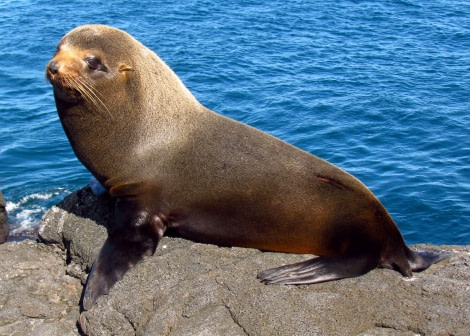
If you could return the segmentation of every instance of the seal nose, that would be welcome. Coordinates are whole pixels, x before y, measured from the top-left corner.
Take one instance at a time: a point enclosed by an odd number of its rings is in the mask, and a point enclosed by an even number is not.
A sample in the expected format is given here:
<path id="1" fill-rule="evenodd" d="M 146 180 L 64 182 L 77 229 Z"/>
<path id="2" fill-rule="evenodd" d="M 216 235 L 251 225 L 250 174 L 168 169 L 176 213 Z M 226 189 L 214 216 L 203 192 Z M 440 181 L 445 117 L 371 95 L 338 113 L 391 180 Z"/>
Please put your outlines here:
<path id="1" fill-rule="evenodd" d="M 56 61 L 51 61 L 49 64 L 49 70 L 52 74 L 56 74 L 58 71 L 59 67 L 59 63 Z"/>

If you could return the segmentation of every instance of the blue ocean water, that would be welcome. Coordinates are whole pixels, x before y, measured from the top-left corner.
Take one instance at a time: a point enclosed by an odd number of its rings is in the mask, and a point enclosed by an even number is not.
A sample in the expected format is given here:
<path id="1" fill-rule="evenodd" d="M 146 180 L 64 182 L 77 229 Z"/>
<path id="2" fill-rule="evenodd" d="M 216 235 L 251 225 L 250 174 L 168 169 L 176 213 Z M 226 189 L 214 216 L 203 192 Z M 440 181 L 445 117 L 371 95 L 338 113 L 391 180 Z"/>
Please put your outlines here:
<path id="1" fill-rule="evenodd" d="M 76 159 L 63 132 L 57 116 L 50 86 L 44 78 L 44 69 L 62 36 L 77 25 L 92 23 L 109 24 L 127 31 L 160 55 L 175 71 L 200 101 L 213 110 L 263 130 L 335 164 L 361 179 L 381 200 L 394 218 L 408 243 L 470 244 L 470 1 L 420 0 L 350 1 L 337 0 L 245 1 L 224 2 L 212 0 L 168 1 L 71 1 L 60 3 L 50 0 L 13 0 L 0 2 L 0 126 L 0 187 L 7 201 L 10 222 L 14 232 L 34 229 L 44 212 L 70 192 L 87 184 L 91 176 Z"/>

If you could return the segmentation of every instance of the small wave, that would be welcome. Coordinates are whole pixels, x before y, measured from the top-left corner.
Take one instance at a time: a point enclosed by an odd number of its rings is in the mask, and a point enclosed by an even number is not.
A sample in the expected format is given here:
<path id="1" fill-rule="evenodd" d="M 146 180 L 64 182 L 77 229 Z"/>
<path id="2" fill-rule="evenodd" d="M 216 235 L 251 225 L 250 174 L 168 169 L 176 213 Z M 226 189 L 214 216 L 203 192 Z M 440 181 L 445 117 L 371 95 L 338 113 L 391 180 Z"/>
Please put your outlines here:
<path id="1" fill-rule="evenodd" d="M 16 201 L 10 200 L 6 202 L 6 209 L 8 213 L 10 227 L 11 229 L 11 234 L 17 234 L 26 231 L 35 230 L 37 224 L 45 212 L 54 204 L 67 194 L 70 192 L 64 188 L 58 188 L 51 191 L 37 192 L 27 195 Z"/>
<path id="2" fill-rule="evenodd" d="M 23 209 L 18 212 L 9 220 L 14 222 L 12 226 L 11 234 L 16 234 L 34 229 L 37 223 L 37 218 L 41 216 L 46 212 L 46 208 L 42 207 L 38 207 L 33 209 Z"/>
<path id="3" fill-rule="evenodd" d="M 6 202 L 6 208 L 8 212 L 12 212 L 17 210 L 17 209 L 22 207 L 24 205 L 32 201 L 41 200 L 48 200 L 52 198 L 53 196 L 57 196 L 61 193 L 58 191 L 53 193 L 52 192 L 42 193 L 44 194 L 39 193 L 35 193 L 30 195 L 25 196 L 22 198 L 17 202 Z"/>

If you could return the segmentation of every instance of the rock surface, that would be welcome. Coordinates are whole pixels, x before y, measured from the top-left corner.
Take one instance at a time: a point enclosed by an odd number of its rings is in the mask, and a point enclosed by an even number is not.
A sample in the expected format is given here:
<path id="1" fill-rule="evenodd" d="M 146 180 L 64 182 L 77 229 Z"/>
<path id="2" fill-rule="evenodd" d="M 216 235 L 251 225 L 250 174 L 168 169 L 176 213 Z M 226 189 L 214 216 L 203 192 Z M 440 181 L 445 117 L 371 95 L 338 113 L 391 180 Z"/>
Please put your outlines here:
<path id="1" fill-rule="evenodd" d="M 258 272 L 267 268 L 302 260 L 312 256 L 262 252 L 254 249 L 224 248 L 213 245 L 200 244 L 177 238 L 165 237 L 160 243 L 155 254 L 129 271 L 111 290 L 110 294 L 100 298 L 92 309 L 79 315 L 78 307 L 81 288 L 69 274 L 85 282 L 87 272 L 106 237 L 112 216 L 113 201 L 104 196 L 96 197 L 86 188 L 72 194 L 48 212 L 41 221 L 39 235 L 41 240 L 53 246 L 27 242 L 0 245 L 0 258 L 4 261 L 15 258 L 19 248 L 31 264 L 42 258 L 39 268 L 31 270 L 18 260 L 2 266 L 2 277 L 19 269 L 12 266 L 16 263 L 27 269 L 23 285 L 1 281 L 0 316 L 0 335 L 19 335 L 24 333 L 16 332 L 27 325 L 48 328 L 46 333 L 27 332 L 32 335 L 38 334 L 58 335 L 57 330 L 64 330 L 60 335 L 84 334 L 91 335 L 392 335 L 468 335 L 470 326 L 470 246 L 440 246 L 439 249 L 452 252 L 451 258 L 407 279 L 392 270 L 377 269 L 361 277 L 307 286 L 262 285 L 255 277 Z M 15 298 L 24 298 L 28 292 L 35 293 L 33 305 L 23 307 Z M 34 289 L 40 283 L 56 289 L 58 297 L 49 297 L 48 291 Z M 28 280 L 34 272 L 44 272 L 42 280 Z M 62 249 L 67 265 L 57 251 Z M 70 292 L 71 296 L 65 298 L 63 291 Z M 78 320 L 78 326 L 72 331 L 72 325 Z M 36 312 L 30 313 L 32 306 L 37 307 Z M 438 248 L 424 245 L 418 247 Z M 4 299 L 7 292 L 10 299 Z"/>
<path id="2" fill-rule="evenodd" d="M 1 191 L 0 192 L 0 244 L 2 244 L 7 238 L 9 231 L 9 227 L 5 200 Z"/>
<path id="3" fill-rule="evenodd" d="M 66 264 L 63 251 L 55 247 L 37 243 L 29 240 L 19 242 L 8 242 L 0 246 L 0 335 L 47 335 L 51 336 L 78 335 L 76 323 L 80 313 L 78 304 L 82 290 L 80 281 L 65 274 Z"/>

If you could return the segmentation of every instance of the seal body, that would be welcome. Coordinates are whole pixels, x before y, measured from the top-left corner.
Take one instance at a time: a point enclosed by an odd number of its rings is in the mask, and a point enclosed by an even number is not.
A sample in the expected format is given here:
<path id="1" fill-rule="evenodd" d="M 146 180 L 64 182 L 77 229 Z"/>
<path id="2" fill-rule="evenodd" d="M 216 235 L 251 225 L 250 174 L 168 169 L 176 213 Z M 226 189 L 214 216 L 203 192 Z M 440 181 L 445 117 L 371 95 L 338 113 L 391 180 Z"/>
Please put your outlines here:
<path id="1" fill-rule="evenodd" d="M 332 164 L 258 130 L 210 111 L 198 102 L 168 66 L 154 53 L 125 32 L 108 26 L 89 25 L 76 28 L 63 37 L 53 58 L 47 66 L 46 75 L 53 86 L 56 105 L 62 125 L 77 157 L 112 196 L 117 198 L 115 223 L 91 270 L 83 300 L 83 309 L 89 309 L 100 295 L 108 293 L 110 288 L 131 267 L 154 252 L 160 239 L 167 229 L 187 239 L 226 246 L 239 246 L 271 251 L 314 254 L 319 257 L 299 263 L 265 271 L 257 275 L 264 283 L 307 284 L 361 275 L 379 266 L 393 268 L 408 276 L 446 257 L 443 253 L 410 251 L 392 219 L 380 202 L 360 181 Z"/>

